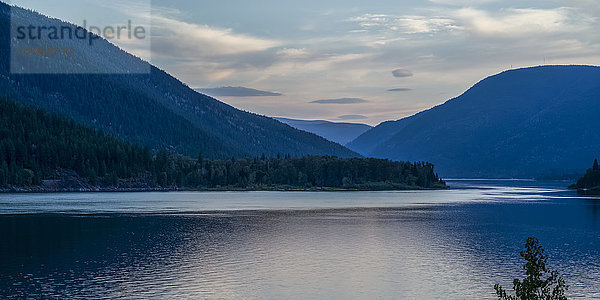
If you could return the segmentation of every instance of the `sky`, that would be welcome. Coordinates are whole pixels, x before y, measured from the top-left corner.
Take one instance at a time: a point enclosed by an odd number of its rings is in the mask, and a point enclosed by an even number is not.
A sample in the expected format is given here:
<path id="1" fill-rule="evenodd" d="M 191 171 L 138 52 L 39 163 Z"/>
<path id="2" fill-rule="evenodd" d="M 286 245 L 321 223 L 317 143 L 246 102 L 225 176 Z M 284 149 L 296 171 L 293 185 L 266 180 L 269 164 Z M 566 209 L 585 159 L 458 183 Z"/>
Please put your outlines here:
<path id="1" fill-rule="evenodd" d="M 596 0 L 432 0 L 412 1 L 315 0 L 293 1 L 271 0 L 229 0 L 213 1 L 155 0 L 151 2 L 138 0 L 105 1 L 77 0 L 50 1 L 34 0 L 14 0 L 14 4 L 35 9 L 45 14 L 79 24 L 84 19 L 105 22 L 136 18 L 143 21 L 142 15 L 151 12 L 151 48 L 130 43 L 120 46 L 170 73 L 191 87 L 204 91 L 237 108 L 269 116 L 378 124 L 383 121 L 400 119 L 439 104 L 459 95 L 483 78 L 509 69 L 547 64 L 575 64 L 600 65 L 600 6 Z M 91 9 L 97 4 L 102 2 L 102 9 Z"/>

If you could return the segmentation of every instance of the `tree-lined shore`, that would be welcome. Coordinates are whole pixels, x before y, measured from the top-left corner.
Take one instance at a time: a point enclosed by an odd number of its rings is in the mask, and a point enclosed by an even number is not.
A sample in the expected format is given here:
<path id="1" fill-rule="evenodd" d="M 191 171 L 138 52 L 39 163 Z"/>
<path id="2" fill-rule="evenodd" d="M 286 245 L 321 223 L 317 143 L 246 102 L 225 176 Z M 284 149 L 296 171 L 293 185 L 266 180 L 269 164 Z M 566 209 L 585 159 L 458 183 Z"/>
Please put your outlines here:
<path id="1" fill-rule="evenodd" d="M 78 124 L 66 118 L 48 113 L 42 110 L 23 106 L 2 98 L 0 105 L 0 191 L 8 192 L 107 191 L 197 190 L 373 190 L 434 189 L 447 188 L 444 182 L 435 174 L 433 165 L 425 162 L 396 162 L 382 159 L 362 158 L 341 158 L 330 156 L 317 156 L 295 157 L 284 155 L 269 157 L 216 159 L 193 158 L 164 151 L 154 152 L 147 148 L 121 140 Z"/>
<path id="2" fill-rule="evenodd" d="M 600 195 L 600 168 L 597 158 L 594 162 L 593 167 L 587 170 L 586 174 L 581 178 L 575 184 L 570 187 L 572 189 L 577 189 L 580 194 L 587 195 Z"/>

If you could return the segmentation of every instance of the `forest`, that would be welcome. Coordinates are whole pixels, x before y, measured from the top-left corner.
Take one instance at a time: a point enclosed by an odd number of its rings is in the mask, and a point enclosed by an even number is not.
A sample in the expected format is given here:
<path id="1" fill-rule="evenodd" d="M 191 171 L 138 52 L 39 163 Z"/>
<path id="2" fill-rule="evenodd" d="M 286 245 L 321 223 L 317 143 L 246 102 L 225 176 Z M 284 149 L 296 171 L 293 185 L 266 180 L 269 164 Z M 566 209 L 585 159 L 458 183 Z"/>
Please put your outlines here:
<path id="1" fill-rule="evenodd" d="M 434 171 L 434 165 L 424 162 L 396 162 L 382 159 L 364 158 L 340 158 L 332 156 L 314 156 L 296 157 L 286 154 L 269 157 L 218 159 L 206 159 L 201 155 L 195 158 L 162 151 L 154 153 L 147 148 L 121 140 L 97 130 L 88 128 L 64 117 L 48 113 L 43 110 L 15 103 L 7 99 L 0 99 L 0 184 L 1 188 L 43 186 L 47 181 L 60 182 L 66 174 L 74 174 L 88 186 L 117 189 L 130 187 L 201 190 L 233 190 L 306 189 L 320 189 L 324 188 L 362 190 L 447 188 L 445 184 Z"/>

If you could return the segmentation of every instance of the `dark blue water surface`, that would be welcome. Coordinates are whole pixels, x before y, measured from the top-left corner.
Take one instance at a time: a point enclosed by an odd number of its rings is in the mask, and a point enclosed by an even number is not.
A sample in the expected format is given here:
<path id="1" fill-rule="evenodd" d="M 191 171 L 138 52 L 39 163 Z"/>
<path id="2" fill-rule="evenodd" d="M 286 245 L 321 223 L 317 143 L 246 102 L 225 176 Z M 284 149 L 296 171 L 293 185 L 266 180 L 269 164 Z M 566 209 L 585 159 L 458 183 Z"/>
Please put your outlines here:
<path id="1" fill-rule="evenodd" d="M 569 298 L 592 299 L 600 296 L 600 201 L 591 197 L 580 197 L 563 187 L 569 183 L 544 183 L 528 181 L 452 181 L 452 191 L 291 193 L 275 192 L 240 193 L 153 193 L 0 195 L 0 298 L 88 298 L 307 299 L 494 299 L 493 285 L 498 282 L 509 288 L 513 278 L 521 276 L 521 260 L 518 254 L 528 236 L 538 237 L 550 257 L 550 267 L 560 270 L 570 286 Z"/>

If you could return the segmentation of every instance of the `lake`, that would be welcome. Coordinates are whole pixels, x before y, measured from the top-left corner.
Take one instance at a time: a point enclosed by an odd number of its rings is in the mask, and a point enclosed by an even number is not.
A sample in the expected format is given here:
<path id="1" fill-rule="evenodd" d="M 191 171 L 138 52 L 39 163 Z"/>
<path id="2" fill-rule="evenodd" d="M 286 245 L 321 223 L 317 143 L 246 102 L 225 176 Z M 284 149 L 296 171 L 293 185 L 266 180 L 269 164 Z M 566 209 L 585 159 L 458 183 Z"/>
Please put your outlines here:
<path id="1" fill-rule="evenodd" d="M 277 299 L 495 299 L 493 284 L 498 283 L 511 290 L 513 278 L 522 277 L 520 252 L 528 236 L 537 236 L 550 257 L 550 267 L 559 270 L 570 286 L 568 297 L 575 299 L 600 299 L 600 199 L 579 196 L 565 188 L 566 182 L 506 181 L 483 181 L 448 181 L 453 190 L 443 191 L 347 192 L 239 192 L 8 194 L 0 195 L 0 298 L 79 298 L 112 299 L 116 298 Z"/>

